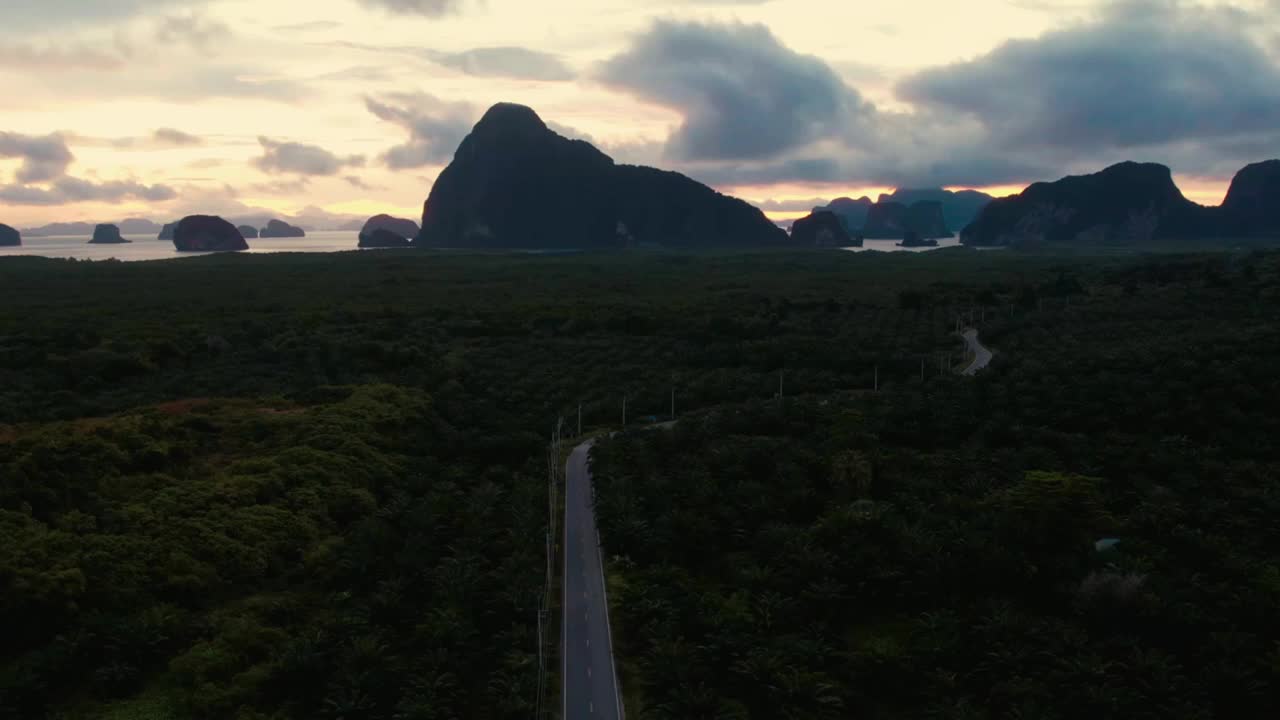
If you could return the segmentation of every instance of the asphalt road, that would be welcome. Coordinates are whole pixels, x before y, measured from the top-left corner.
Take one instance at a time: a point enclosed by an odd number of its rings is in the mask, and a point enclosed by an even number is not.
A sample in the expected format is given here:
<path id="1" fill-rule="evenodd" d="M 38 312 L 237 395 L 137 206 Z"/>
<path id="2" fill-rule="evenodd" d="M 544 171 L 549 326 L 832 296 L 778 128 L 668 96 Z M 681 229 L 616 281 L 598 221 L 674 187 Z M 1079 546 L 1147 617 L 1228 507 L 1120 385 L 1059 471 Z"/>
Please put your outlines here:
<path id="1" fill-rule="evenodd" d="M 592 481 L 588 464 L 588 455 L 592 442 L 574 448 L 566 468 L 565 517 L 562 640 L 562 680 L 563 720 L 622 720 L 622 709 L 613 656 L 602 557 L 592 502 Z"/>
<path id="2" fill-rule="evenodd" d="M 975 358 L 968 368 L 965 369 L 962 374 L 966 376 L 973 376 L 979 371 L 987 367 L 993 357 L 993 353 L 980 342 L 977 330 L 971 328 L 964 331 L 963 336 L 967 343 L 970 352 L 974 353 Z"/>

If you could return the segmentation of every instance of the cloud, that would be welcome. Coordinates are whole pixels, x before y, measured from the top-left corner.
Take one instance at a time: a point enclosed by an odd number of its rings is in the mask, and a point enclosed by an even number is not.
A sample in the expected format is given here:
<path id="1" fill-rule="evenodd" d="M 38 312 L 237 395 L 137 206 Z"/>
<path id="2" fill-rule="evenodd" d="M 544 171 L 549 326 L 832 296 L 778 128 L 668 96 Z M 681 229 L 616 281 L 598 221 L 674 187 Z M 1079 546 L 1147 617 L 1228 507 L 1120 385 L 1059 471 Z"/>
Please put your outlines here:
<path id="1" fill-rule="evenodd" d="M 345 167 L 358 167 L 364 165 L 364 158 L 358 155 L 342 158 L 318 146 L 295 142 L 284 142 L 261 136 L 259 141 L 264 152 L 263 156 L 252 161 L 254 166 L 267 173 L 296 173 L 301 175 L 328 176 L 336 175 Z"/>
<path id="2" fill-rule="evenodd" d="M 559 55 L 516 46 L 481 47 L 460 51 L 446 51 L 409 45 L 372 44 L 342 40 L 311 43 L 325 47 L 336 47 L 380 54 L 392 54 L 420 59 L 476 77 L 497 77 L 521 80 L 546 81 L 567 81 L 575 78 L 576 74 Z"/>
<path id="3" fill-rule="evenodd" d="M 409 131 L 410 141 L 390 148 L 380 158 L 390 168 L 399 170 L 443 163 L 449 160 L 457 147 L 473 127 L 477 113 L 475 108 L 467 103 L 448 102 L 427 94 L 393 94 L 380 99 L 365 97 L 365 103 L 369 111 L 381 120 L 395 124 Z"/>
<path id="4" fill-rule="evenodd" d="M 385 190 L 383 187 L 369 184 L 359 177 L 351 175 L 353 176 L 344 176 L 343 180 L 353 187 L 362 190 L 369 192 L 373 192 Z"/>
<path id="5" fill-rule="evenodd" d="M 313 21 L 294 24 L 280 25 L 275 26 L 271 29 L 276 32 L 297 33 L 331 30 L 341 27 L 341 23 L 334 21 Z"/>
<path id="6" fill-rule="evenodd" d="M 309 87 L 293 77 L 266 75 L 261 69 L 242 64 L 207 61 L 181 65 L 181 72 L 174 72 L 175 65 L 160 59 L 153 59 L 146 62 L 134 62 L 122 71 L 109 72 L 109 67 L 86 67 L 83 72 L 27 73 L 0 66 L 0 79 L 23 94 L 23 98 L 35 105 L 41 102 L 65 102 L 68 97 L 84 103 L 100 100 L 118 101 L 125 98 L 143 98 L 175 103 L 208 103 L 219 100 L 257 100 L 281 103 L 294 103 L 312 94 Z"/>
<path id="7" fill-rule="evenodd" d="M 439 17 L 458 12 L 463 4 L 462 0 L 359 0 L 362 5 L 389 11 L 396 14 L 417 15 L 428 17 Z"/>
<path id="8" fill-rule="evenodd" d="M 667 143 L 670 157 L 685 160 L 729 160 L 766 159 L 822 139 L 855 133 L 873 118 L 875 109 L 821 60 L 797 53 L 783 45 L 762 25 L 721 25 L 660 21 L 635 39 L 630 48 L 604 63 L 598 75 L 605 84 L 649 102 L 670 108 L 683 115 L 683 123 Z"/>
<path id="9" fill-rule="evenodd" d="M 1165 161 L 1181 173 L 1227 176 L 1247 162 L 1274 155 L 1280 143 L 1280 60 L 1263 48 L 1261 11 L 1170 0 L 1111 2 L 1087 18 L 1032 39 L 1009 41 L 982 57 L 915 73 L 897 84 L 898 98 L 910 104 L 905 112 L 877 109 L 819 59 L 795 53 L 762 26 L 659 22 L 637 37 L 623 53 L 605 62 L 596 74 L 607 86 L 677 112 L 683 121 L 665 142 L 665 163 L 707 183 L 727 188 L 793 182 L 911 186 L 1015 184 L 1097 169 L 1124 159 Z"/>
<path id="10" fill-rule="evenodd" d="M 310 80 L 326 83 L 330 81 L 341 81 L 364 85 L 387 82 L 393 79 L 393 74 L 390 68 L 379 66 L 362 65 L 348 67 L 314 76 Z"/>
<path id="11" fill-rule="evenodd" d="M 149 135 L 137 137 L 104 138 L 80 135 L 68 132 L 61 133 L 68 144 L 76 146 L 103 147 L 133 150 L 162 150 L 205 145 L 202 138 L 171 128 L 159 128 Z"/>
<path id="12" fill-rule="evenodd" d="M 38 71 L 45 70 L 104 70 L 117 69 L 125 64 L 125 60 L 120 54 L 82 45 L 64 44 L 41 47 L 27 44 L 9 45 L 0 45 L 0 66 L 13 70 L 17 69 Z"/>
<path id="13" fill-rule="evenodd" d="M 124 20 L 140 14 L 162 11 L 166 8 L 190 3 L 190 0 L 41 0 L 37 1 L 11 0 L 4 3 L 4 23 L 7 30 L 29 30 L 40 31 L 56 28 L 62 29 L 97 25 Z"/>
<path id="14" fill-rule="evenodd" d="M 445 52 L 426 49 L 420 51 L 423 56 L 438 64 L 458 70 L 469 75 L 481 77 L 498 77 L 542 81 L 566 81 L 575 78 L 575 73 L 556 55 L 521 47 L 504 46 L 500 47 L 479 48 L 458 52 Z"/>
<path id="15" fill-rule="evenodd" d="M 21 183 L 45 182 L 64 175 L 68 166 L 74 161 L 74 157 L 68 148 L 64 138 L 57 134 L 38 137 L 0 131 L 0 157 L 20 158 L 22 163 L 15 176 L 16 180 Z"/>
<path id="16" fill-rule="evenodd" d="M 1280 126 L 1280 69 L 1247 33 L 1237 12 L 1224 8 L 1212 10 L 1167 1 L 1114 5 L 1101 19 L 1031 39 L 1010 41 L 976 59 L 917 73 L 898 85 L 898 96 L 917 105 L 977 118 L 1005 148 L 1052 148 L 1083 151 L 1111 148 L 1143 148 L 1192 139 L 1215 139 L 1268 130 Z"/>
<path id="17" fill-rule="evenodd" d="M 0 186 L 0 202 L 15 205 L 53 206 L 81 202 L 119 203 L 128 200 L 139 200 L 151 202 L 162 202 L 174 199 L 178 195 L 174 189 L 166 185 L 145 185 L 132 180 L 96 182 L 70 177 L 62 177 L 53 181 L 48 188 L 17 184 Z"/>
<path id="18" fill-rule="evenodd" d="M 255 193 L 270 195 L 298 195 L 306 192 L 310 184 L 308 178 L 300 177 L 296 179 L 252 184 L 248 188 Z"/>
<path id="19" fill-rule="evenodd" d="M 196 13 L 191 13 L 186 15 L 168 16 L 161 18 L 156 27 L 154 36 L 156 41 L 164 45 L 180 45 L 196 48 L 206 52 L 213 49 L 216 44 L 226 42 L 232 35 L 230 27 L 224 23 L 210 19 Z"/>
<path id="20" fill-rule="evenodd" d="M 756 207 L 765 212 L 808 212 L 817 207 L 826 206 L 829 202 L 829 198 L 810 198 L 806 199 L 776 200 L 770 199 L 754 203 Z"/>
<path id="21" fill-rule="evenodd" d="M 209 214 L 223 217 L 234 224 L 245 224 L 257 227 L 265 226 L 270 219 L 278 219 L 300 227 L 307 231 L 335 229 L 359 229 L 366 218 L 360 216 L 330 212 L 320 207 L 309 205 L 293 214 L 284 213 L 279 209 L 266 208 L 250 205 L 237 199 L 239 194 L 236 189 L 228 185 L 215 188 L 192 186 L 184 187 L 174 200 L 159 214 L 175 219 L 194 214 Z"/>
<path id="22" fill-rule="evenodd" d="M 183 147 L 203 145 L 203 139 L 171 128 L 158 128 L 153 134 L 154 141 L 161 144 L 165 144 L 177 147 Z"/>

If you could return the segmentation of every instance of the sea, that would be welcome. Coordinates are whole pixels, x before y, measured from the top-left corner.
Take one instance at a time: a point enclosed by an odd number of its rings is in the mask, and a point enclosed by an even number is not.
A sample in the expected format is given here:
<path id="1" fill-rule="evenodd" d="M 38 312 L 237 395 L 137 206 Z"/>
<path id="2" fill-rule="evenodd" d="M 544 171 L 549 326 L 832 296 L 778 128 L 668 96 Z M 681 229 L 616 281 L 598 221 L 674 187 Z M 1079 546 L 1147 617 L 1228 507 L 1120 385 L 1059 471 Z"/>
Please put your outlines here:
<path id="1" fill-rule="evenodd" d="M 74 236 L 23 237 L 23 245 L 19 247 L 0 247 L 0 257 L 25 255 L 86 260 L 150 261 L 196 256 L 208 253 L 177 252 L 171 240 L 157 240 L 154 236 L 125 235 L 133 243 L 116 245 L 91 245 L 86 237 Z M 308 233 L 305 238 L 288 238 L 248 239 L 252 253 L 325 253 L 357 250 L 358 233 L 353 231 L 317 231 Z M 895 240 L 866 240 L 862 248 L 852 247 L 843 249 L 853 252 L 881 251 L 886 252 L 920 252 L 959 245 L 958 236 L 939 240 L 939 248 L 901 248 Z"/>
<path id="2" fill-rule="evenodd" d="M 172 259 L 201 255 L 206 253 L 178 252 L 171 240 L 159 240 L 154 236 L 124 235 L 131 244 L 105 245 L 88 244 L 89 238 L 80 236 L 59 236 L 37 237 L 23 235 L 21 247 L 0 247 L 0 257 L 23 255 L 84 260 L 99 260 L 142 261 Z M 289 238 L 247 239 L 252 253 L 322 253 L 358 250 L 358 233 L 354 231 L 317 231 L 307 233 L 306 238 Z"/>
<path id="3" fill-rule="evenodd" d="M 954 235 L 948 238 L 939 238 L 937 247 L 927 247 L 905 248 L 897 246 L 898 240 L 864 240 L 863 247 L 849 247 L 844 249 L 853 252 L 879 251 L 884 252 L 925 252 L 960 245 L 959 235 Z"/>

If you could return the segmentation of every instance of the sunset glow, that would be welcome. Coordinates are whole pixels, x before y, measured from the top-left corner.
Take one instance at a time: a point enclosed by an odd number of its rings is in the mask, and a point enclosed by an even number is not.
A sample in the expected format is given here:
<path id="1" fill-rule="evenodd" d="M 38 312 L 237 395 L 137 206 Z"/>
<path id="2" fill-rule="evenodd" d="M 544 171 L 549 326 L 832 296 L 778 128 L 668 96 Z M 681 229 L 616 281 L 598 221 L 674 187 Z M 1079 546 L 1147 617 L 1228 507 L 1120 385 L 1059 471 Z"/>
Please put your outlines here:
<path id="1" fill-rule="evenodd" d="M 973 187 L 1002 196 L 1030 183 L 1093 170 L 1128 157 L 1154 158 L 1174 168 L 1189 199 L 1219 203 L 1233 172 L 1269 147 L 1270 127 L 1253 123 L 1234 134 L 1218 128 L 1198 139 L 1199 120 L 1150 140 L 1089 124 L 1096 113 L 1056 128 L 1047 114 L 1042 138 L 1003 126 L 1023 120 L 1004 111 L 1000 98 L 961 88 L 985 74 L 1013 72 L 1000 53 L 1030 52 L 1047 39 L 1068 48 L 1081 28 L 1096 36 L 1129 21 L 1103 0 L 1058 4 L 978 0 L 962 5 L 915 0 L 892 4 L 797 0 L 756 2 L 579 0 L 394 3 L 384 0 L 319 0 L 265 3 L 248 0 L 139 0 L 93 4 L 59 0 L 5 11 L 8 37 L 0 36 L 0 77 L 19 102 L 5 109 L 0 146 L 0 220 L 18 226 L 142 216 L 164 222 L 190 212 L 241 213 L 255 209 L 294 215 L 308 208 L 339 215 L 387 212 L 414 217 L 457 144 L 486 107 L 501 100 L 528 104 L 561 132 L 590 140 L 621 161 L 674 169 L 758 204 L 775 220 L 795 217 L 813 203 L 844 195 L 875 197 L 898 186 Z M 1171 46 L 1202 19 L 1186 14 L 1159 26 Z M 66 152 L 43 172 L 24 172 L 29 154 Z M 1260 13 L 1270 6 L 1261 0 L 1206 5 Z M 296 146 L 296 156 L 274 157 L 268 147 Z M 1020 147 L 1000 145 L 1003 136 L 1019 136 Z M 1232 47 L 1251 38 L 1246 27 Z"/>

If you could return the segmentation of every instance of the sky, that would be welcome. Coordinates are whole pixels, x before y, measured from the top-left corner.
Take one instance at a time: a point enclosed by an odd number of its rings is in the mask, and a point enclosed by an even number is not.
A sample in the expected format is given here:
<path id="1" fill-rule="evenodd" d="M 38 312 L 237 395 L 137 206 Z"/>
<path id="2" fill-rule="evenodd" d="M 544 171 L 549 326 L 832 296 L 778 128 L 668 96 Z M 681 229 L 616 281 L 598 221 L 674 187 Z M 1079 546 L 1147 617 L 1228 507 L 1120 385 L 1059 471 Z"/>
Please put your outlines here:
<path id="1" fill-rule="evenodd" d="M 166 222 L 196 212 L 237 216 L 264 210 L 322 225 L 333 218 L 388 213 L 416 219 L 434 180 L 483 110 L 500 100 L 530 105 L 559 133 L 592 141 L 619 160 L 674 169 L 757 204 L 775 218 L 792 217 L 834 197 L 872 195 L 899 187 L 971 187 L 1009 195 L 1032 182 L 1087 172 L 1127 159 L 1167 163 L 1188 198 L 1218 204 L 1233 174 L 1247 163 L 1280 156 L 1280 0 L 895 0 L 229 0 L 0 0 L 0 85 L 8 94 L 0 121 L 0 222 L 23 228 L 56 221 L 104 222 L 135 216 Z"/>

